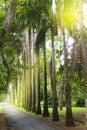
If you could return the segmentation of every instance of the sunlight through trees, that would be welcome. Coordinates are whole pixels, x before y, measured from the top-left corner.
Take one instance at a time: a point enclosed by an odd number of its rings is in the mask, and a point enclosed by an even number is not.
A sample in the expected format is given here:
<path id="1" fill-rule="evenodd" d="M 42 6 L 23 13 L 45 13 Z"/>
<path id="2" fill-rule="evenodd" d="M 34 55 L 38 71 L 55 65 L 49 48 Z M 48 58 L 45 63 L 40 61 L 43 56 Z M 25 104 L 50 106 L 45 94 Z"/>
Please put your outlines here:
<path id="1" fill-rule="evenodd" d="M 50 116 L 49 111 L 49 107 L 52 107 L 52 121 L 59 121 L 60 116 L 58 110 L 60 106 L 66 106 L 66 115 L 65 122 L 67 126 L 75 126 L 72 111 L 72 106 L 78 104 L 79 99 L 82 99 L 86 109 L 86 123 L 87 121 L 87 61 L 87 44 L 86 46 L 87 38 L 87 16 L 86 12 L 87 2 L 84 0 L 40 0 L 10 0 L 4 1 L 6 0 L 1 0 L 0 3 L 0 94 L 5 93 L 7 97 L 7 101 L 12 103 L 18 106 L 23 108 L 28 111 L 31 111 L 37 114 L 41 114 L 45 117 Z M 3 100 L 2 95 L 0 100 Z"/>

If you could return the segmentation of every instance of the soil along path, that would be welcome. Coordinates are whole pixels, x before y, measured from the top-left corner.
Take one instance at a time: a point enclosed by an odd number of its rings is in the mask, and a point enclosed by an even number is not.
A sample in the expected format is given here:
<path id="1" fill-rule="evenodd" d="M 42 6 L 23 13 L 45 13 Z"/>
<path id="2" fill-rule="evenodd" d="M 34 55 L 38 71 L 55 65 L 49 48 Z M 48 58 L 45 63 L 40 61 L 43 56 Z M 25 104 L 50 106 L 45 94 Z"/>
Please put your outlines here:
<path id="1" fill-rule="evenodd" d="M 2 103 L 3 108 L 5 112 L 5 117 L 7 121 L 8 125 L 8 130 L 54 130 L 56 129 L 52 128 L 47 124 L 35 118 L 28 115 L 27 114 L 20 111 L 6 103 Z"/>

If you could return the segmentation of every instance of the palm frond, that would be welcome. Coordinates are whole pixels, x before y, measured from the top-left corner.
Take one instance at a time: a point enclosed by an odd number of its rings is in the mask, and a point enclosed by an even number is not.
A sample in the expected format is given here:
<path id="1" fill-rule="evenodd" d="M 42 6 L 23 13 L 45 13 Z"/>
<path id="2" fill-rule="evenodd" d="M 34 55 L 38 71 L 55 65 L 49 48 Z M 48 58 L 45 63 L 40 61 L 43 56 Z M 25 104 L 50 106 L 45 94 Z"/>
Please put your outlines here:
<path id="1" fill-rule="evenodd" d="M 41 28 L 37 35 L 35 45 L 35 50 L 38 55 L 39 49 L 44 40 L 44 37 L 46 33 L 50 26 L 46 26 L 42 28 Z"/>

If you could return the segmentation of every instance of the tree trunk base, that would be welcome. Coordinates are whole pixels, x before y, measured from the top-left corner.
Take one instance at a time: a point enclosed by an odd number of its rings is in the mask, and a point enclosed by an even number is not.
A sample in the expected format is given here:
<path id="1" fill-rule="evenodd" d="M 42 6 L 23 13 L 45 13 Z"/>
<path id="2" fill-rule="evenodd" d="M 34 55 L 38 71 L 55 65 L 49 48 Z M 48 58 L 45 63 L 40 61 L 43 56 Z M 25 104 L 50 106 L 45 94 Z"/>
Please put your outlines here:
<path id="1" fill-rule="evenodd" d="M 49 117 L 49 112 L 43 112 L 43 115 L 41 116 L 45 117 Z"/>
<path id="2" fill-rule="evenodd" d="M 66 125 L 66 126 L 70 127 L 75 126 L 73 118 L 70 116 L 68 117 L 66 117 L 66 123 L 65 121 Z"/>

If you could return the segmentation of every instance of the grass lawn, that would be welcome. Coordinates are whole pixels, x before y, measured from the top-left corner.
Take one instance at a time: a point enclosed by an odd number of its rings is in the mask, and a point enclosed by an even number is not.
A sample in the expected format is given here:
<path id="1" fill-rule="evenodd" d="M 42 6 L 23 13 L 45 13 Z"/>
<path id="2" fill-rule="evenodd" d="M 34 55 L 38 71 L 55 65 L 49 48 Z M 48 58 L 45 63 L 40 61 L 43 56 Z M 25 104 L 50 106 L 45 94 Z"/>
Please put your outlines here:
<path id="1" fill-rule="evenodd" d="M 75 113 L 85 113 L 86 109 L 85 111 L 85 107 L 74 107 L 72 109 L 74 114 Z"/>
<path id="2" fill-rule="evenodd" d="M 78 122 L 85 123 L 85 107 L 72 107 L 72 109 L 74 120 Z M 60 110 L 58 110 L 59 112 L 59 116 L 65 118 L 66 112 L 66 108 L 64 106 L 63 110 L 58 109 Z M 49 108 L 49 111 L 51 115 L 52 113 L 52 108 Z"/>
<path id="3" fill-rule="evenodd" d="M 2 107 L 1 102 L 0 105 L 0 114 L 3 114 L 4 112 L 3 108 Z"/>
<path id="4" fill-rule="evenodd" d="M 80 113 L 85 113 L 85 107 L 72 107 L 73 114 Z M 61 109 L 57 110 L 59 111 L 59 115 L 65 115 L 66 109 L 64 106 L 63 110 L 59 110 Z M 49 108 L 49 112 L 52 113 L 52 108 Z"/>
<path id="5" fill-rule="evenodd" d="M 4 111 L 0 102 L 0 130 L 7 130 L 7 125 L 6 121 L 4 117 Z"/>
<path id="6" fill-rule="evenodd" d="M 72 110 L 73 114 L 76 113 L 85 113 L 85 107 L 72 107 Z M 59 110 L 60 114 L 65 113 L 66 109 L 65 108 L 61 111 L 62 110 Z"/>

